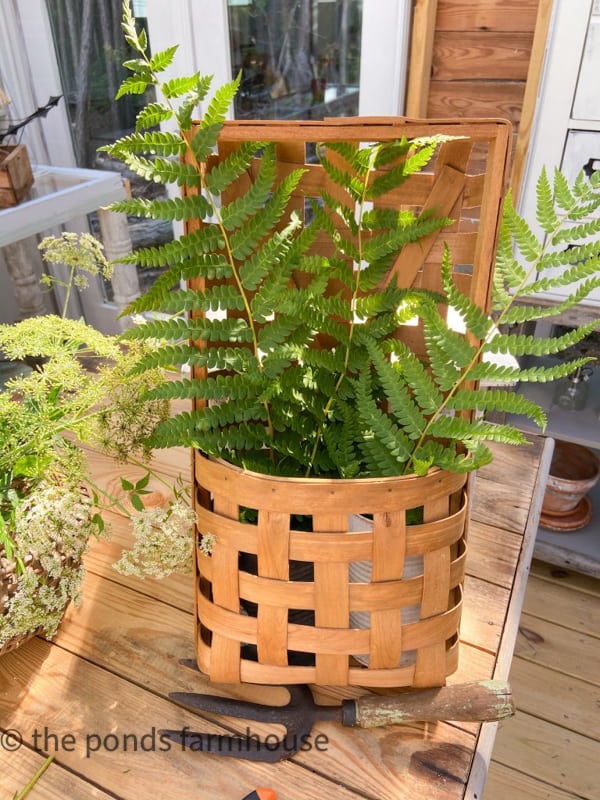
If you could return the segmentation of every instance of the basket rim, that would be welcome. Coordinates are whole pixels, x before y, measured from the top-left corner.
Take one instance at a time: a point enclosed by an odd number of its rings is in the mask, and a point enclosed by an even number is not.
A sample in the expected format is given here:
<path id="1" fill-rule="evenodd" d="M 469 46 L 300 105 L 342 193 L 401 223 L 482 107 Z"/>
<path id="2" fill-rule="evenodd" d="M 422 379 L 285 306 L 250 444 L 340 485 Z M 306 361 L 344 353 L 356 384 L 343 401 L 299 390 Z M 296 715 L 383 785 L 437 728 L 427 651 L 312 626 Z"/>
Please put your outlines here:
<path id="1" fill-rule="evenodd" d="M 378 486 L 393 485 L 398 481 L 419 483 L 441 476 L 457 476 L 457 480 L 464 477 L 463 483 L 466 482 L 467 473 L 459 473 L 446 470 L 436 466 L 429 468 L 426 474 L 420 475 L 413 473 L 405 475 L 347 478 L 332 478 L 283 476 L 254 471 L 234 464 L 221 457 L 216 457 L 208 455 L 196 447 L 193 454 L 202 461 L 223 466 L 235 472 L 241 476 L 260 479 L 277 484 L 282 483 L 294 486 L 319 486 L 323 487 L 348 486 L 360 483 L 361 486 Z"/>

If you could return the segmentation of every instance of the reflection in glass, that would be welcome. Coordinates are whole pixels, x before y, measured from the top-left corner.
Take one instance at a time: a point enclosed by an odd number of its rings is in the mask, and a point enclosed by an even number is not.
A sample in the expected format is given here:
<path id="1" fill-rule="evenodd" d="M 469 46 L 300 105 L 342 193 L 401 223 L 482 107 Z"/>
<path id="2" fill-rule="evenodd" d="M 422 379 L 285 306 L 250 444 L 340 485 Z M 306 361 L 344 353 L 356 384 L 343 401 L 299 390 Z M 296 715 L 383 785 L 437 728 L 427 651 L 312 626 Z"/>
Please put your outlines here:
<path id="1" fill-rule="evenodd" d="M 358 113 L 362 0 L 228 0 L 228 11 L 233 75 L 242 72 L 241 86 L 235 104 L 235 118 L 274 119 L 320 119 L 326 116 L 350 116 Z"/>

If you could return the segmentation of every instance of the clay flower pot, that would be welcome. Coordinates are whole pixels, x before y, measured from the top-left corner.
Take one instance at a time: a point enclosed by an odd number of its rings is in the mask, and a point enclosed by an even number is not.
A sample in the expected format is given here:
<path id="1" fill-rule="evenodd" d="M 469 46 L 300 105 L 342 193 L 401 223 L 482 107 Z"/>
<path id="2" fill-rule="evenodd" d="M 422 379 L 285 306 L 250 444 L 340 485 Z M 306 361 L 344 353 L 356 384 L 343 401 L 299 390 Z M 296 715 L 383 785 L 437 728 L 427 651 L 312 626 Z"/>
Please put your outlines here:
<path id="1" fill-rule="evenodd" d="M 561 519 L 573 518 L 573 523 L 580 527 L 586 524 L 591 514 L 591 503 L 586 494 L 593 488 L 600 476 L 600 460 L 592 451 L 580 445 L 558 440 L 555 444 L 555 449 L 551 465 L 542 508 L 542 515 L 545 526 L 562 529 Z M 551 519 L 556 519 L 556 526 L 545 524 Z"/>

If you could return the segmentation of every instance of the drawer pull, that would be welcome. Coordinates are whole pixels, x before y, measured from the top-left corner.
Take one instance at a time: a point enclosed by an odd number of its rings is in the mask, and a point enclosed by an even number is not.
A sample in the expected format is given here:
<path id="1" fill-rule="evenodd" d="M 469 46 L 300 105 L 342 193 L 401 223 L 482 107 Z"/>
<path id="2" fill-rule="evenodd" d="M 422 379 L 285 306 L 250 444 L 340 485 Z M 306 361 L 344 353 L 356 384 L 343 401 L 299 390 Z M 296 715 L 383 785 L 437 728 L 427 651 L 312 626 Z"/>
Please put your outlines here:
<path id="1" fill-rule="evenodd" d="M 583 166 L 583 170 L 587 177 L 591 178 L 594 173 L 600 170 L 600 158 L 590 158 L 587 163 Z"/>

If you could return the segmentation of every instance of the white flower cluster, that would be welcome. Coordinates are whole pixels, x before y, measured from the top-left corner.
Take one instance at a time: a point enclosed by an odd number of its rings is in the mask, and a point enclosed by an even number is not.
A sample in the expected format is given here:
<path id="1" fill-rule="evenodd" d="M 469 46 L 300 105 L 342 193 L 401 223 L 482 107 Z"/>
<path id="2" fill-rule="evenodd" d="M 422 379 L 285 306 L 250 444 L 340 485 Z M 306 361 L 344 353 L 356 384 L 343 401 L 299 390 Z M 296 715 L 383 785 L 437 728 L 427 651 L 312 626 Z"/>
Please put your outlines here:
<path id="1" fill-rule="evenodd" d="M 15 591 L 10 593 L 0 619 L 0 647 L 13 638 L 35 632 L 40 628 L 49 639 L 55 634 L 66 606 L 71 599 L 77 601 L 84 571 L 80 561 L 89 539 L 98 530 L 92 519 L 90 506 L 78 488 L 42 483 L 16 511 L 13 539 L 19 553 L 30 555 L 19 565 L 15 564 L 12 573 L 16 586 Z"/>
<path id="2" fill-rule="evenodd" d="M 124 553 L 115 566 L 121 574 L 139 577 L 151 576 L 159 579 L 167 577 L 174 572 L 189 572 L 191 568 L 194 514 L 193 510 L 183 501 L 175 501 L 167 508 L 147 508 L 132 518 L 134 536 L 135 540 L 132 549 Z"/>

